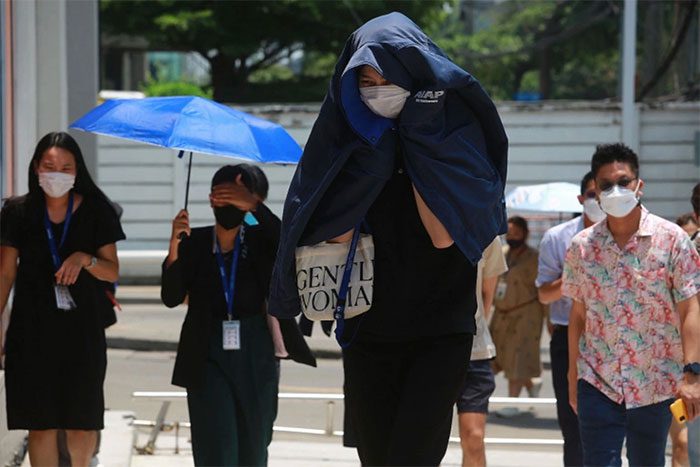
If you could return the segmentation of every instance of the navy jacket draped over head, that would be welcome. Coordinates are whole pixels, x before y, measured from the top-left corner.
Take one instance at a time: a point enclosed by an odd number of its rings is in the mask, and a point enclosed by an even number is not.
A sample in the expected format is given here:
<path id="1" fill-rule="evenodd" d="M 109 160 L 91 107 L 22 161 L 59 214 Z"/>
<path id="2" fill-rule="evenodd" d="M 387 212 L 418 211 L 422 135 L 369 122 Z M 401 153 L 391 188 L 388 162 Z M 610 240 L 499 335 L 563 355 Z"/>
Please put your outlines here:
<path id="1" fill-rule="evenodd" d="M 284 207 L 281 240 L 272 277 L 269 312 L 277 317 L 293 317 L 301 311 L 295 277 L 295 250 L 297 246 L 313 244 L 335 237 L 351 229 L 361 221 L 391 175 L 397 150 L 402 152 L 408 174 L 428 206 L 446 228 L 466 258 L 475 264 L 494 237 L 506 231 L 504 192 L 507 164 L 507 137 L 494 104 L 476 80 L 450 60 L 410 19 L 399 13 L 392 13 L 367 22 L 350 36 L 336 66 L 329 89 L 290 186 Z M 357 74 L 362 65 L 372 65 L 385 79 L 411 92 L 399 117 L 394 120 L 375 115 L 360 99 Z"/>

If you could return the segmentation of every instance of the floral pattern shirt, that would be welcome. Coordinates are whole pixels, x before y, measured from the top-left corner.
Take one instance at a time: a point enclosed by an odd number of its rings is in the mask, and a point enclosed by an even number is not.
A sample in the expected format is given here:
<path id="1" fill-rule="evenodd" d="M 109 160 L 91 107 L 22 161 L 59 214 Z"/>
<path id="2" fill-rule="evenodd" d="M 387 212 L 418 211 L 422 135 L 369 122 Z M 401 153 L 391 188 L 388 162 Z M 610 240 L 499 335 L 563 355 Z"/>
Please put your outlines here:
<path id="1" fill-rule="evenodd" d="M 690 298 L 700 291 L 700 257 L 687 234 L 676 225 L 650 213 L 643 207 L 639 229 L 622 249 L 618 246 L 607 226 L 607 222 L 601 222 L 575 236 L 567 253 L 563 275 L 563 294 L 585 305 L 585 328 L 579 342 L 578 377 L 591 384 L 612 400 L 629 408 L 640 407 L 664 401 L 674 397 L 682 376 L 683 356 L 680 331 L 680 316 L 675 310 L 675 304 Z"/>

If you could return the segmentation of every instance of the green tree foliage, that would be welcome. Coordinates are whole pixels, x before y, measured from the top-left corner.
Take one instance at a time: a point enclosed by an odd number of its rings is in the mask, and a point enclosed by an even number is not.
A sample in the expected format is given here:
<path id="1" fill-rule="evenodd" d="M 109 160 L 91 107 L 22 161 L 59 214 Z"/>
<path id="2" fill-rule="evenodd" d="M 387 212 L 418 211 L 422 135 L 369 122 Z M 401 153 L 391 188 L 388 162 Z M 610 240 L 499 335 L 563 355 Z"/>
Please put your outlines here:
<path id="1" fill-rule="evenodd" d="M 206 90 L 196 84 L 179 81 L 168 81 L 164 82 L 154 81 L 147 81 L 141 89 L 147 97 L 170 96 L 180 96 L 187 95 L 211 98 L 212 94 L 210 90 Z"/>
<path id="2" fill-rule="evenodd" d="M 454 60 L 477 77 L 493 96 L 500 99 L 510 99 L 518 92 L 537 92 L 545 99 L 602 99 L 619 97 L 621 26 L 624 3 L 620 0 L 513 0 L 498 2 L 475 0 L 456 0 L 457 13 L 431 26 L 432 36 Z M 698 0 L 648 0 L 638 3 L 637 44 L 637 98 L 669 95 L 697 98 L 700 79 L 698 40 Z"/>
<path id="3" fill-rule="evenodd" d="M 475 18 L 469 11 L 477 2 L 458 3 L 466 14 L 456 15 L 433 32 L 436 40 L 455 61 L 475 75 L 493 96 L 500 99 L 509 99 L 516 93 L 524 91 L 539 92 L 543 98 L 572 98 L 597 99 L 615 95 L 617 83 L 620 11 L 617 4 L 611 1 L 577 0 L 513 0 L 496 4 Z M 478 19 L 482 23 L 475 26 Z"/>
<path id="4" fill-rule="evenodd" d="M 314 57 L 321 59 L 324 54 L 339 54 L 349 34 L 366 20 L 393 11 L 401 11 L 418 22 L 442 3 L 435 1 L 411 0 L 348 0 L 336 1 L 314 0 L 246 0 L 232 1 L 198 0 L 183 1 L 171 0 L 100 0 L 100 26 L 105 33 L 116 35 L 122 34 L 143 37 L 148 41 L 150 50 L 194 51 L 207 59 L 211 67 L 211 82 L 214 98 L 218 100 L 237 100 L 251 75 L 276 64 L 300 50 L 317 53 Z M 271 74 L 258 73 L 254 76 L 260 82 L 265 82 Z M 312 68 L 318 68 L 319 63 L 310 63 Z"/>

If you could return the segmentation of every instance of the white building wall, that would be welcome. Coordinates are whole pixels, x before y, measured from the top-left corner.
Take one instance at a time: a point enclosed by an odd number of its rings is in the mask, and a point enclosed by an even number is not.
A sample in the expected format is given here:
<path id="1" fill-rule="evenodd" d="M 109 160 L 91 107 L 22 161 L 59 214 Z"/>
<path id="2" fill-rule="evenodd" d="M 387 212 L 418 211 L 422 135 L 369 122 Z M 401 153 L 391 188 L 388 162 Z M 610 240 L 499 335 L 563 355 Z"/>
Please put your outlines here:
<path id="1" fill-rule="evenodd" d="M 621 136 L 621 111 L 617 104 L 565 103 L 530 104 L 524 105 L 504 103 L 499 108 L 510 142 L 507 189 L 522 185 L 561 181 L 577 183 L 590 168 L 590 158 L 597 144 L 619 141 Z M 185 160 L 178 160 L 175 151 L 100 136 L 98 143 L 98 181 L 105 192 L 124 207 L 123 223 L 128 239 L 120 249 L 166 249 L 170 232 L 170 220 L 183 205 L 186 174 Z M 646 182 L 644 203 L 651 211 L 671 219 L 690 210 L 689 198 L 692 187 L 700 178 L 700 167 L 696 158 L 696 142 L 700 129 L 700 103 L 658 105 L 653 108 L 642 106 L 640 122 L 640 144 L 641 176 Z M 193 226 L 213 223 L 213 218 L 207 197 L 211 176 L 218 167 L 236 160 L 195 154 L 190 195 L 190 213 Z M 241 109 L 280 122 L 303 146 L 318 112 L 318 106 L 292 106 L 284 108 L 270 106 L 266 107 L 245 107 Z M 264 170 L 272 183 L 268 203 L 276 213 L 281 214 L 282 205 L 295 167 L 265 166 Z"/>

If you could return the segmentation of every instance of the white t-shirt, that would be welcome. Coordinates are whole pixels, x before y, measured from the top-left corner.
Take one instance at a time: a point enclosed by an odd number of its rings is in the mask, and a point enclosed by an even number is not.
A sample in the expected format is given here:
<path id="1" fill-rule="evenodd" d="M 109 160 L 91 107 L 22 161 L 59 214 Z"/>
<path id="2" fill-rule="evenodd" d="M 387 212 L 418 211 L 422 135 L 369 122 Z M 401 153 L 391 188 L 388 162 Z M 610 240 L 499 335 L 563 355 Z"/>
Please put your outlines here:
<path id="1" fill-rule="evenodd" d="M 496 356 L 496 350 L 491 337 L 485 317 L 482 290 L 483 277 L 490 278 L 499 276 L 508 270 L 508 268 L 500 240 L 497 236 L 492 243 L 486 248 L 478 265 L 478 269 L 476 287 L 477 311 L 475 315 L 476 326 L 477 330 L 473 340 L 471 356 L 471 361 L 478 360 L 490 359 Z"/>

